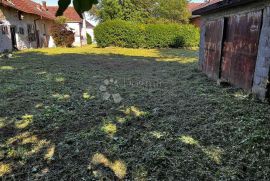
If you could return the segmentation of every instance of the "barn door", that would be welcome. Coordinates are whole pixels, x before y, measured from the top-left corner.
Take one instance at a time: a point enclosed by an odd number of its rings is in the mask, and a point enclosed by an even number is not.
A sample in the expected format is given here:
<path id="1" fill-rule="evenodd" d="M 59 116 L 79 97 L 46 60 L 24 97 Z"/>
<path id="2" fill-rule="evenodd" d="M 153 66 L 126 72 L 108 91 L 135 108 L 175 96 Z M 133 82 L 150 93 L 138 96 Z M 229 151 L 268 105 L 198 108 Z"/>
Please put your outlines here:
<path id="1" fill-rule="evenodd" d="M 218 20 L 208 22 L 206 25 L 205 36 L 205 44 L 204 57 L 204 61 L 202 69 L 209 77 L 217 80 L 219 78 L 220 68 L 220 64 L 222 48 L 223 32 L 224 24 L 224 20 L 223 18 Z"/>
<path id="2" fill-rule="evenodd" d="M 258 50 L 258 46 L 259 40 L 262 21 L 262 11 L 251 12 L 251 13 L 233 16 L 229 17 L 225 23 L 225 29 L 224 42 L 222 56 L 222 67 L 221 78 L 238 87 L 243 88 L 249 90 L 252 88 L 253 79 L 255 68 Z"/>

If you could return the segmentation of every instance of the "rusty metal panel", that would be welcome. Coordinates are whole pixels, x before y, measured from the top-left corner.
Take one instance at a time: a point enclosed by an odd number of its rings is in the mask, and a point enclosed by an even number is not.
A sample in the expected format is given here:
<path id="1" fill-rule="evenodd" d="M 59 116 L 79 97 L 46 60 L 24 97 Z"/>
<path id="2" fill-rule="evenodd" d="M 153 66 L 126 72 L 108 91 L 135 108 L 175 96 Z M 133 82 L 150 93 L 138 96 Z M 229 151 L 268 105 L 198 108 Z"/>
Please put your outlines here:
<path id="1" fill-rule="evenodd" d="M 206 25 L 205 34 L 205 41 L 204 58 L 204 62 L 202 66 L 203 71 L 207 74 L 210 78 L 217 79 L 219 78 L 220 68 L 220 64 L 222 48 L 223 32 L 224 23 L 224 19 L 223 18 L 218 20 L 208 22 Z"/>
<path id="2" fill-rule="evenodd" d="M 255 70 L 258 47 L 261 27 L 262 21 L 262 11 L 258 11 L 254 12 L 251 12 L 247 14 L 243 14 L 229 17 L 227 21 L 225 21 L 225 37 L 223 50 L 222 61 L 222 69 L 221 78 L 238 87 L 243 88 L 249 90 L 252 88 L 253 78 Z"/>

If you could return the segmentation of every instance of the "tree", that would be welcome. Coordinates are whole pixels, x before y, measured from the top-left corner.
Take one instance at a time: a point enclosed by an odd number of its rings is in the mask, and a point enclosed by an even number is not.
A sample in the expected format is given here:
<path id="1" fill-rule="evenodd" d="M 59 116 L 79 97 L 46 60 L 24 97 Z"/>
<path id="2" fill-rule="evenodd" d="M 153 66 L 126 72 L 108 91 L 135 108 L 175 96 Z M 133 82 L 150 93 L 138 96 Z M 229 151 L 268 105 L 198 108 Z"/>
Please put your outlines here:
<path id="1" fill-rule="evenodd" d="M 66 19 L 66 18 L 62 16 L 60 16 L 56 18 L 55 22 L 52 26 L 50 31 L 52 36 L 54 40 L 55 45 L 58 47 L 72 47 L 72 45 L 75 40 L 74 36 L 74 32 L 68 29 L 66 23 L 65 25 Z"/>
<path id="2" fill-rule="evenodd" d="M 190 14 L 187 8 L 188 0 L 101 0 L 99 4 L 91 12 L 97 16 L 99 20 L 104 21 L 115 19 L 119 19 L 140 22 L 146 22 L 165 21 L 185 23 L 188 22 L 188 17 L 189 19 Z"/>
<path id="3" fill-rule="evenodd" d="M 157 1 L 158 5 L 157 8 L 156 8 L 154 13 L 156 17 L 161 18 L 174 22 L 187 23 L 190 16 L 190 13 L 188 9 L 187 8 L 188 3 L 187 0 L 159 0 Z"/>
<path id="4" fill-rule="evenodd" d="M 103 22 L 109 20 L 118 19 L 130 21 L 142 21 L 142 20 L 145 16 L 144 12 L 139 8 L 141 7 L 134 3 L 134 0 L 101 0 L 99 4 L 91 10 L 91 13 L 96 15 L 97 19 Z"/>

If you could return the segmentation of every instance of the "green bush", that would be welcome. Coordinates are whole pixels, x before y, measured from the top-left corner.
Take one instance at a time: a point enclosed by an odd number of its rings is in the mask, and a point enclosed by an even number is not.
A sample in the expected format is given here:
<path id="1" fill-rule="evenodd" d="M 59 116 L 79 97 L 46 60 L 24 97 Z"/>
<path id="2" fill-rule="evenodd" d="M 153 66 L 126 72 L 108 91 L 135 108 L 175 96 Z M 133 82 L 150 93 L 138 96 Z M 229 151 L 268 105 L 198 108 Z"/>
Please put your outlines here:
<path id="1" fill-rule="evenodd" d="M 168 48 L 191 47 L 195 47 L 199 45 L 199 29 L 191 25 L 182 25 L 170 23 L 168 24 L 148 24 L 142 25 L 121 20 L 111 20 L 103 23 L 97 26 L 94 31 L 96 39 L 98 46 L 103 47 L 113 46 L 133 48 Z"/>
<path id="2" fill-rule="evenodd" d="M 177 34 L 180 30 L 180 26 L 176 24 L 170 24 L 164 25 L 166 24 L 149 24 L 151 25 L 146 25 L 145 32 L 146 47 L 149 48 L 163 48 L 174 47 L 175 41 L 176 37 L 177 39 Z"/>
<path id="3" fill-rule="evenodd" d="M 92 38 L 87 32 L 86 34 L 87 40 L 87 44 L 90 45 L 92 44 Z"/>
<path id="4" fill-rule="evenodd" d="M 95 36 L 98 46 L 102 47 L 115 46 L 121 47 L 136 48 L 142 47 L 144 43 L 144 38 L 143 33 L 144 35 L 143 27 L 137 24 L 121 20 L 114 20 L 110 21 L 107 21 L 98 25 L 94 30 Z"/>
<path id="5" fill-rule="evenodd" d="M 177 46 L 182 47 L 195 47 L 199 46 L 200 37 L 200 33 L 199 28 L 198 28 L 194 26 L 189 24 L 190 25 L 182 25 L 180 29 L 180 32 L 178 32 L 178 39 L 182 40 L 181 41 L 180 45 Z"/>

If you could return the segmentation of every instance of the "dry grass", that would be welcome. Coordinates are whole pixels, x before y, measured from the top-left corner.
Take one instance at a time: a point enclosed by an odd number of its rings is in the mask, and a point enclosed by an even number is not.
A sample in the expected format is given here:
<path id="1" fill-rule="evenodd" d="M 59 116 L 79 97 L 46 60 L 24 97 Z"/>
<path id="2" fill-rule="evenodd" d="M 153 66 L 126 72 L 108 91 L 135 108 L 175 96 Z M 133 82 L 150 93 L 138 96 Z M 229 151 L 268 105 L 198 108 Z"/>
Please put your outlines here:
<path id="1" fill-rule="evenodd" d="M 59 48 L 53 49 L 28 50 L 17 53 L 13 59 L 0 60 L 0 177 L 21 180 L 119 180 L 123 179 L 130 180 L 267 180 L 270 176 L 270 145 L 269 138 L 270 116 L 269 105 L 260 103 L 253 99 L 248 93 L 237 89 L 220 87 L 205 77 L 197 68 L 197 51 L 170 49 L 155 50 L 110 48 L 102 49 L 91 47 L 64 49 Z"/>

